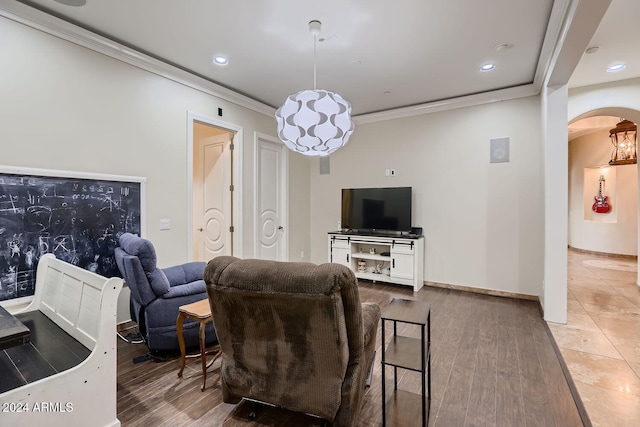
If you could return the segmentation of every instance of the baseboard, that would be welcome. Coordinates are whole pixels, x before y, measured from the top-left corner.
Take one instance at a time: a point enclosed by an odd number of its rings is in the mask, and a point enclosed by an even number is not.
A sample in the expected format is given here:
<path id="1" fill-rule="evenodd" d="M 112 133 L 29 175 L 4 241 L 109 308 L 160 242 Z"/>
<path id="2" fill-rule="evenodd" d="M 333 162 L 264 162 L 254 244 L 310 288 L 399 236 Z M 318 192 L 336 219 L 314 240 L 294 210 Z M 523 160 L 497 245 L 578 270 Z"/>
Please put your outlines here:
<path id="1" fill-rule="evenodd" d="M 476 293 L 486 295 L 526 300 L 535 301 L 539 301 L 539 297 L 535 295 L 530 295 L 503 291 L 480 288 L 457 285 L 436 282 L 426 281 L 423 283 L 427 286 L 441 288 L 458 290 L 466 292 Z"/>
<path id="2" fill-rule="evenodd" d="M 631 260 L 637 260 L 638 256 L 634 255 L 616 254 L 589 250 L 576 248 L 568 245 L 568 249 L 575 252 L 600 256 L 611 258 L 615 258 Z"/>

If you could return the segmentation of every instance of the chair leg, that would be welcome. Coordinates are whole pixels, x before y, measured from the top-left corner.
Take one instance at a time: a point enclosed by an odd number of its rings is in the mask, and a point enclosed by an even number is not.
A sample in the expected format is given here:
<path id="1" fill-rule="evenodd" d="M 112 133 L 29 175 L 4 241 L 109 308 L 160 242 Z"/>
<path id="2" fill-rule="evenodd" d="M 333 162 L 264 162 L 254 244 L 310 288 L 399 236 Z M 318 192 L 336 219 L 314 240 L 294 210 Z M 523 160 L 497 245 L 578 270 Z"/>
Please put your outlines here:
<path id="1" fill-rule="evenodd" d="M 376 352 L 375 350 L 372 359 L 371 364 L 365 383 L 365 388 L 367 388 L 371 386 L 372 378 L 373 374 Z"/>
<path id="2" fill-rule="evenodd" d="M 185 343 L 183 335 L 183 326 L 185 314 L 182 312 L 180 312 L 177 319 L 176 324 L 177 333 L 179 345 L 181 353 L 181 367 L 178 373 L 178 377 L 182 377 L 183 371 L 185 367 L 186 352 Z"/>
<path id="3" fill-rule="evenodd" d="M 203 375 L 203 382 L 201 387 L 201 391 L 204 391 L 206 385 L 207 363 L 206 359 L 205 340 L 205 330 L 206 322 L 200 321 L 199 331 L 200 345 L 200 353 Z"/>

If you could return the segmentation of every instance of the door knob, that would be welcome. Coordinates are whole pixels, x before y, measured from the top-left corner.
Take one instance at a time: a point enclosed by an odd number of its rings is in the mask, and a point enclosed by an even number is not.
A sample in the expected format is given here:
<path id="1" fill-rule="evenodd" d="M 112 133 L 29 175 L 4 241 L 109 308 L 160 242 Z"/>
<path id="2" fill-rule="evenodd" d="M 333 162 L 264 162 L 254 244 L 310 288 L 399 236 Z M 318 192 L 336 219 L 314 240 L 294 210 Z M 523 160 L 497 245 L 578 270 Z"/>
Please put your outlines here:
<path id="1" fill-rule="evenodd" d="M 284 227 L 280 226 L 279 225 L 278 230 L 283 230 L 283 228 Z"/>
<path id="2" fill-rule="evenodd" d="M 203 231 L 203 228 L 202 227 L 200 228 L 196 229 L 201 232 Z"/>

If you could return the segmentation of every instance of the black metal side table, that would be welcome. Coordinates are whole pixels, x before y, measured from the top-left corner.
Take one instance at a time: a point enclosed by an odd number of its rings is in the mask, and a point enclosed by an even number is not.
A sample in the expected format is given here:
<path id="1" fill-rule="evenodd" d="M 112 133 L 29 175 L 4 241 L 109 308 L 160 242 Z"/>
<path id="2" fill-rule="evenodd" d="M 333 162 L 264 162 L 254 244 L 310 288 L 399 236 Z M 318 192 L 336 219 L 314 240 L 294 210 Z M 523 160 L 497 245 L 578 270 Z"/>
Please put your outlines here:
<path id="1" fill-rule="evenodd" d="M 399 299 L 395 298 L 382 312 L 382 342 L 384 348 L 385 342 L 385 321 L 393 321 L 393 335 L 389 344 L 382 352 L 382 407 L 383 425 L 404 426 L 414 425 L 421 420 L 423 427 L 427 427 L 431 400 L 430 323 L 430 305 L 423 301 Z M 398 389 L 398 368 L 420 372 L 422 378 L 421 395 Z M 397 328 L 397 322 L 418 325 L 421 329 L 421 338 L 414 338 L 398 335 Z M 394 368 L 394 390 L 388 401 L 386 394 L 386 382 L 385 373 L 387 365 Z"/>

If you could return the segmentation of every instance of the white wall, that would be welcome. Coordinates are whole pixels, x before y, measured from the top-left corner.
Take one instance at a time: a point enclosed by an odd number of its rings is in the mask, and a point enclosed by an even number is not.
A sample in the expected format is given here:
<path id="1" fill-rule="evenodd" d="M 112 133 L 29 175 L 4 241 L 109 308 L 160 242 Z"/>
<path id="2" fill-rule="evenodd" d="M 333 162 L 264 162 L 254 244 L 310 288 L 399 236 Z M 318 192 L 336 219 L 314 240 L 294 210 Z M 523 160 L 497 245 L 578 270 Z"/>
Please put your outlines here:
<path id="1" fill-rule="evenodd" d="M 544 320 L 566 324 L 567 314 L 567 244 L 566 240 L 568 232 L 566 208 L 568 204 L 568 180 L 566 168 L 568 161 L 568 145 L 567 113 L 568 91 L 566 84 L 558 87 L 544 87 L 542 94 L 541 110 L 543 126 L 543 142 L 542 146 L 544 169 L 544 198 L 542 202 L 544 209 L 544 276 L 540 297 L 540 302 L 544 312 Z"/>
<path id="2" fill-rule="evenodd" d="M 609 131 L 603 130 L 574 139 L 569 142 L 569 246 L 587 250 L 614 254 L 637 255 L 637 202 L 638 184 L 637 165 L 608 166 L 612 147 L 609 141 Z M 601 174 L 605 177 L 603 194 L 608 197 L 608 202 L 611 206 L 611 211 L 607 213 L 595 213 L 590 209 L 598 190 L 598 179 Z M 586 183 L 585 174 L 590 178 Z M 602 170 L 593 166 L 603 166 Z"/>
<path id="3" fill-rule="evenodd" d="M 336 229 L 340 214 L 340 189 L 350 187 L 413 186 L 413 225 L 423 227 L 425 236 L 425 280 L 436 282 L 531 295 L 539 295 L 543 268 L 543 227 L 540 98 L 534 97 L 520 99 L 357 126 L 349 144 L 331 156 L 331 174 L 319 175 L 317 159 L 313 161 L 311 172 L 311 238 L 312 262 L 327 262 L 327 232 Z M 511 162 L 489 164 L 489 140 L 501 137 L 510 137 Z M 384 171 L 387 167 L 396 169 L 397 177 L 385 177 Z"/>
<path id="4" fill-rule="evenodd" d="M 301 154 L 289 152 L 289 205 L 288 209 L 289 227 L 290 231 L 289 236 L 289 261 L 294 261 L 307 262 L 311 261 L 311 248 L 310 201 L 311 197 L 309 189 L 310 187 L 310 167 L 318 167 L 317 160 Z"/>
<path id="5" fill-rule="evenodd" d="M 188 206 L 187 141 L 187 111 L 242 126 L 244 132 L 243 163 L 243 229 L 245 257 L 252 256 L 253 240 L 253 170 L 252 138 L 255 131 L 275 135 L 275 119 L 239 106 L 7 19 L 0 16 L 1 63 L 0 72 L 0 130 L 1 164 L 10 166 L 66 170 L 147 177 L 146 229 L 148 238 L 154 242 L 161 267 L 185 261 L 187 257 L 187 226 L 190 210 Z M 308 204 L 303 204 L 291 211 L 292 251 L 308 250 Z M 301 179 L 290 179 L 290 200 L 304 200 L 308 191 L 308 161 L 297 156 L 290 156 L 290 169 L 301 175 Z M 171 230 L 159 231 L 160 218 L 170 218 Z M 223 108 L 223 118 L 217 116 L 218 108 Z"/>

